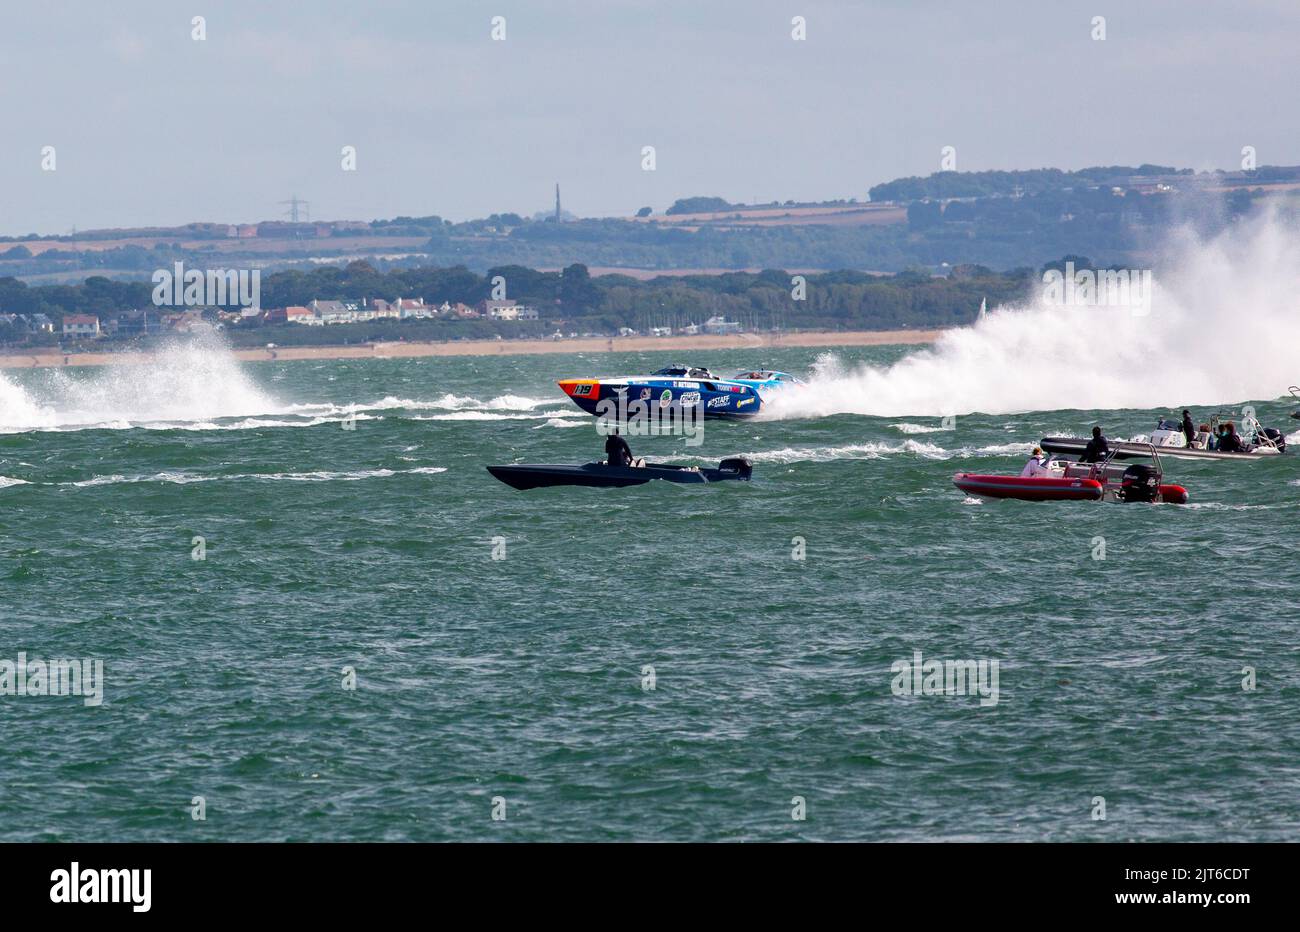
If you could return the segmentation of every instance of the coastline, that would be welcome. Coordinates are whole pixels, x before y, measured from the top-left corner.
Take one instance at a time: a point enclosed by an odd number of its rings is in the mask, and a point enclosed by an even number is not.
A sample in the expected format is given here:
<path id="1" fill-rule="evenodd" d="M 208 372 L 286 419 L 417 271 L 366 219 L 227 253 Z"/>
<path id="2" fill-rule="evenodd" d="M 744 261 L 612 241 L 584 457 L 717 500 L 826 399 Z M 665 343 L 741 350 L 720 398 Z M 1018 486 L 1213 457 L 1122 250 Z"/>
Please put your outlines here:
<path id="1" fill-rule="evenodd" d="M 724 349 L 795 347 L 834 347 L 925 344 L 935 341 L 943 330 L 914 330 L 731 334 L 663 337 L 640 337 L 581 338 L 561 340 L 485 340 L 434 342 L 387 342 L 331 346 L 289 346 L 269 348 L 231 349 L 232 354 L 241 361 L 314 360 L 369 358 L 373 359 L 457 356 L 498 356 L 672 350 L 685 352 Z M 31 353 L 0 354 L 0 369 L 143 364 L 152 360 L 154 354 L 146 352 L 63 353 L 46 349 Z"/>

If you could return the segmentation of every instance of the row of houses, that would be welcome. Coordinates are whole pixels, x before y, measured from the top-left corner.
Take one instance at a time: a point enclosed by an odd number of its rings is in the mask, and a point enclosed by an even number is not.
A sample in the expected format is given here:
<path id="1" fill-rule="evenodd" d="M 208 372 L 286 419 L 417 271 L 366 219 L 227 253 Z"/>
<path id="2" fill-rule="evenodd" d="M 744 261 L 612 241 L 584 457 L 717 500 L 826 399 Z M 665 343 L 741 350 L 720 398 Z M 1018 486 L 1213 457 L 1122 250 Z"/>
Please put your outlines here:
<path id="1" fill-rule="evenodd" d="M 285 221 L 266 221 L 252 224 L 194 224 L 181 228 L 163 228 L 156 231 L 159 235 L 168 235 L 179 238 L 183 234 L 201 234 L 207 237 L 246 238 L 325 238 L 345 234 L 364 235 L 370 231 L 370 224 L 360 221 L 305 222 Z"/>
<path id="2" fill-rule="evenodd" d="M 179 312 L 162 312 L 152 309 L 126 311 L 102 318 L 91 314 L 65 314 L 57 325 L 43 313 L 27 314 L 0 313 L 0 322 L 9 324 L 17 332 L 32 335 L 44 333 L 59 333 L 63 338 L 78 339 L 95 339 L 108 336 L 122 336 L 156 334 L 168 332 L 189 332 L 203 324 L 203 310 L 195 308 Z"/>
<path id="3" fill-rule="evenodd" d="M 67 314 L 57 326 L 46 314 L 0 313 L 0 322 L 7 323 L 17 332 L 26 334 L 57 333 L 69 339 L 94 339 L 110 336 L 143 336 L 174 332 L 189 332 L 204 325 L 205 314 L 219 325 L 249 326 L 290 323 L 312 326 L 369 322 L 384 319 L 397 320 L 447 318 L 452 319 L 483 318 L 502 321 L 539 320 L 537 308 L 510 300 L 487 300 L 471 306 L 460 303 L 426 304 L 422 298 L 398 298 L 392 301 L 383 299 L 337 300 L 313 300 L 307 305 L 264 310 L 255 306 L 238 310 L 191 308 L 176 312 L 159 308 L 129 310 L 105 317 L 89 314 Z"/>
<path id="4" fill-rule="evenodd" d="M 205 325 L 203 308 L 193 308 L 178 312 L 163 312 L 156 309 L 140 309 L 122 312 L 102 319 L 94 315 L 73 314 L 64 316 L 61 323 L 62 336 L 70 338 L 91 339 L 108 336 L 140 336 L 167 333 L 182 333 L 191 332 Z"/>
<path id="5" fill-rule="evenodd" d="M 648 329 L 648 334 L 655 337 L 667 337 L 675 334 L 691 336 L 702 334 L 732 334 L 744 332 L 741 322 L 728 320 L 723 316 L 711 316 L 702 324 L 692 323 L 676 328 L 669 326 L 653 326 Z M 623 326 L 620 330 L 620 336 L 631 336 L 638 335 L 638 331 Z"/>
<path id="6" fill-rule="evenodd" d="M 8 324 L 15 330 L 21 333 L 35 334 L 44 333 L 53 333 L 55 328 L 54 324 L 48 316 L 42 313 L 27 314 L 7 313 L 0 313 L 0 323 Z"/>
<path id="7" fill-rule="evenodd" d="M 244 321 L 271 324 L 293 323 L 310 326 L 356 323 L 387 319 L 399 320 L 441 318 L 485 318 L 504 321 L 537 320 L 539 316 L 537 308 L 510 300 L 485 300 L 474 306 L 444 301 L 441 305 L 426 304 L 422 298 L 398 298 L 392 302 L 382 299 L 338 300 L 313 300 L 308 305 L 269 309 L 263 312 L 249 307 L 240 315 Z"/>

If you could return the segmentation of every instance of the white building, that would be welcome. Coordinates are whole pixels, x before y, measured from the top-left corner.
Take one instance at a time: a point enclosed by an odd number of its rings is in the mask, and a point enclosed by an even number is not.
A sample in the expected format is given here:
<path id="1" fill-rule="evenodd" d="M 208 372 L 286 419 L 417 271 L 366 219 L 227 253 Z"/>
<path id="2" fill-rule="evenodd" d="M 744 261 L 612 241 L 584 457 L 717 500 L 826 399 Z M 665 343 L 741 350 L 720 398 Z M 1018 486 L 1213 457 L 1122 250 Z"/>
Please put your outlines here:
<path id="1" fill-rule="evenodd" d="M 373 319 L 373 312 L 367 312 L 368 316 L 364 318 L 358 316 L 361 312 L 361 305 L 356 301 L 314 300 L 308 305 L 314 316 L 324 324 L 333 324 L 354 323 L 361 319 Z"/>
<path id="2" fill-rule="evenodd" d="M 537 308 L 529 305 L 521 305 L 513 300 L 490 300 L 482 302 L 481 309 L 485 315 L 492 319 L 505 321 L 524 320 L 539 320 L 539 314 Z"/>
<path id="3" fill-rule="evenodd" d="M 402 320 L 414 318 L 419 319 L 437 317 L 438 309 L 424 303 L 423 298 L 408 299 L 400 298 L 395 302 Z"/>
<path id="4" fill-rule="evenodd" d="M 714 316 L 707 319 L 703 326 L 703 330 L 707 333 L 714 334 L 721 334 L 738 333 L 742 331 L 742 325 L 738 322 L 728 321 L 722 316 Z"/>
<path id="5" fill-rule="evenodd" d="M 98 337 L 101 333 L 99 319 L 93 315 L 68 315 L 62 318 L 62 332 L 63 336 L 92 337 Z"/>

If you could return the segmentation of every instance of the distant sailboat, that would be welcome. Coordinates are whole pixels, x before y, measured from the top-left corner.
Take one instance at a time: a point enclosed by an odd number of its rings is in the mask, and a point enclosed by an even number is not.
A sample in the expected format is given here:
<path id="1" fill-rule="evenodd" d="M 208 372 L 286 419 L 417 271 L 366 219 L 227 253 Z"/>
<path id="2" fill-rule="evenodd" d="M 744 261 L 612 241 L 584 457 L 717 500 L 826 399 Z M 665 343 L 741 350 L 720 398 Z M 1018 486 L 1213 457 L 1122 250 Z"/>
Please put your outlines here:
<path id="1" fill-rule="evenodd" d="M 987 298 L 982 299 L 978 315 L 979 319 L 983 319 L 987 313 Z"/>

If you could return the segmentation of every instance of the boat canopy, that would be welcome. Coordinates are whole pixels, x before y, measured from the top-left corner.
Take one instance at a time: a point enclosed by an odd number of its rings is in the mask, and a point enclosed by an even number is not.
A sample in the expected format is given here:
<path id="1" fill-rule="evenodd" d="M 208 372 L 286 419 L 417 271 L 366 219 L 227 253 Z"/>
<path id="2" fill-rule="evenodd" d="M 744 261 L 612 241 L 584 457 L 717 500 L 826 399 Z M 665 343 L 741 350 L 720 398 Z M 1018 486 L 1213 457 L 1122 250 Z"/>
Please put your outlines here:
<path id="1" fill-rule="evenodd" d="M 705 368 L 688 367 L 679 365 L 672 365 L 660 369 L 650 374 L 657 376 L 682 377 L 696 379 L 713 379 L 718 378 Z"/>

